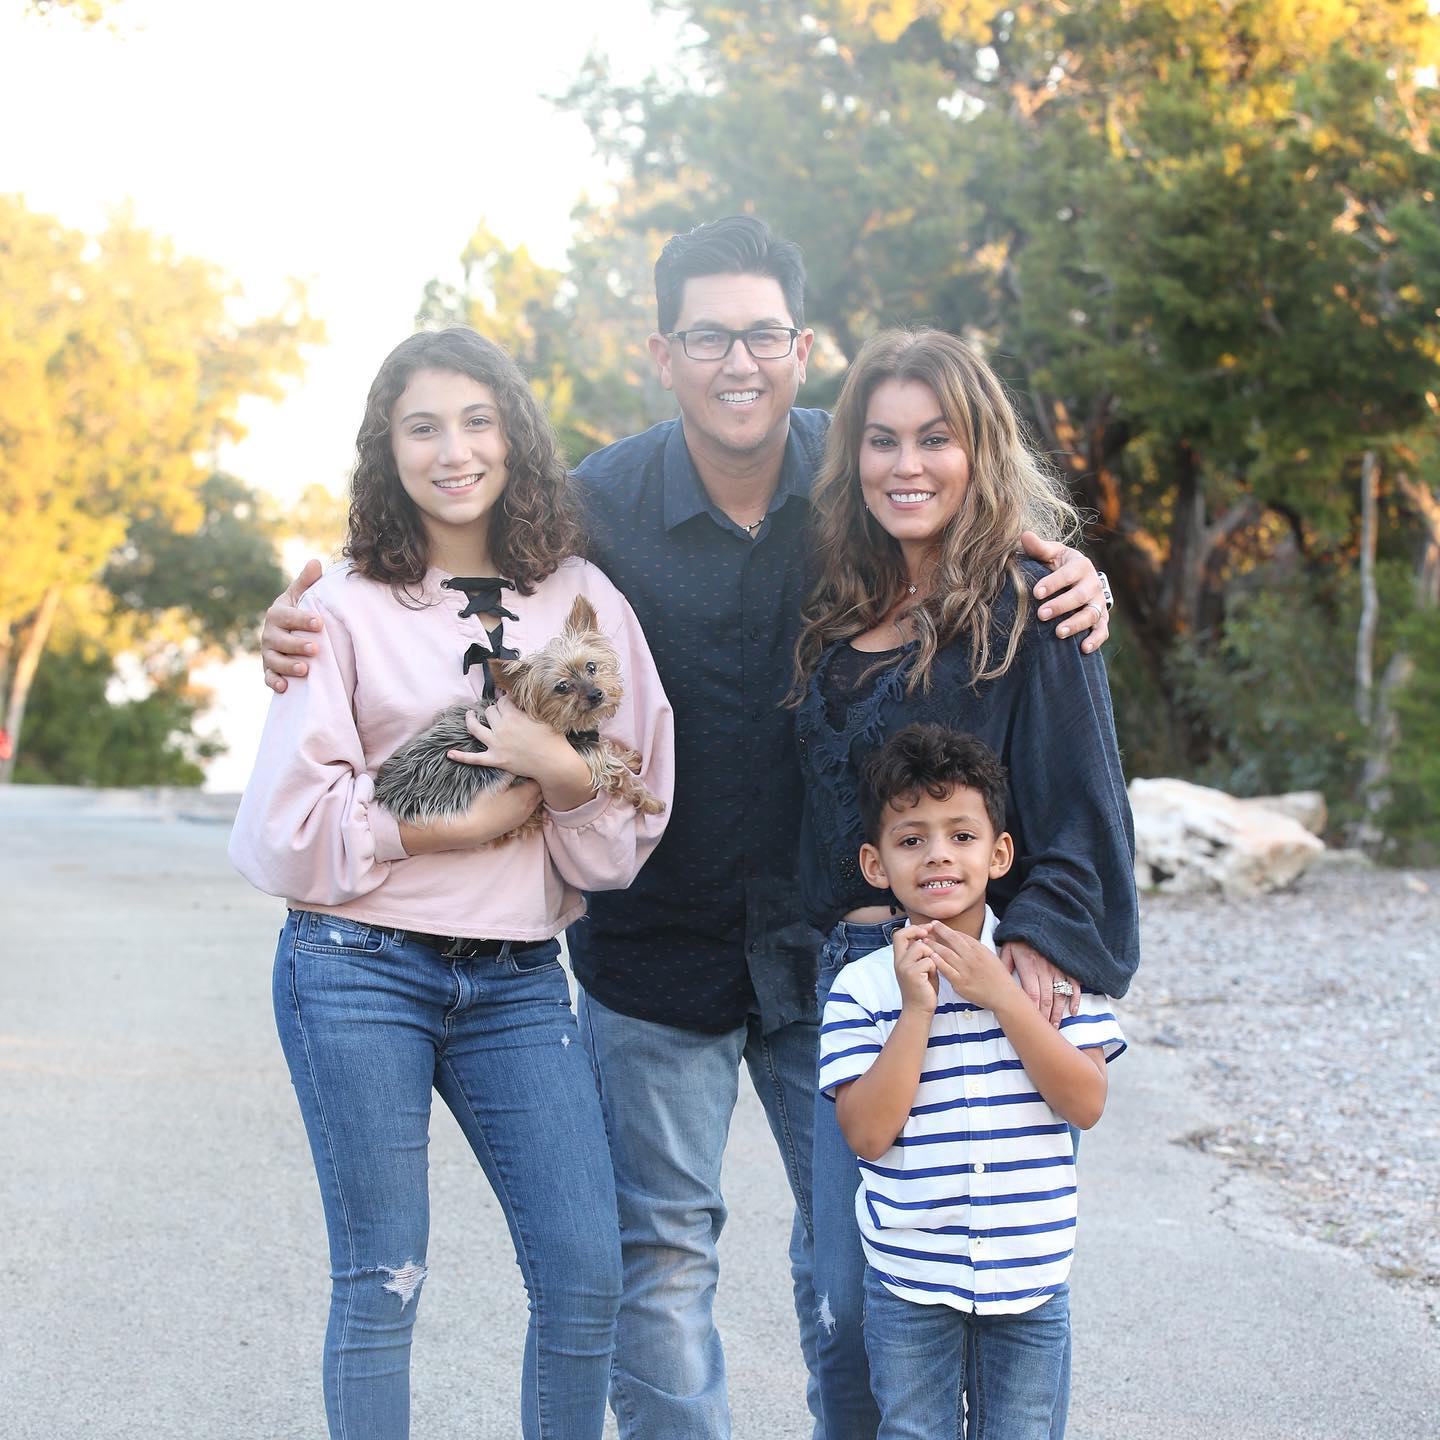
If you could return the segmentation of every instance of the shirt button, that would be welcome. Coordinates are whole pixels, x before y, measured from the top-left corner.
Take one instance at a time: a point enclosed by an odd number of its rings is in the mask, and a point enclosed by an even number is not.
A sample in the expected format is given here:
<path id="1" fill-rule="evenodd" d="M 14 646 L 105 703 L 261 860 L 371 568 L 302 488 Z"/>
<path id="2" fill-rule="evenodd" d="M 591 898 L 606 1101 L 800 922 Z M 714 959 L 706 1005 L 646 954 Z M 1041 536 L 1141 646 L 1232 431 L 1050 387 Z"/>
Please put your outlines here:
<path id="1" fill-rule="evenodd" d="M 757 709 L 752 712 L 752 721 L 758 722 L 762 719 L 763 713 L 761 710 Z"/>
<path id="2" fill-rule="evenodd" d="M 973 1167 L 974 1174 L 980 1175 L 985 1173 L 986 1167 L 983 1162 L 976 1162 Z"/>
<path id="3" fill-rule="evenodd" d="M 760 635 L 760 630 L 758 626 L 752 626 L 750 632 L 750 638 L 754 640 L 758 639 Z"/>

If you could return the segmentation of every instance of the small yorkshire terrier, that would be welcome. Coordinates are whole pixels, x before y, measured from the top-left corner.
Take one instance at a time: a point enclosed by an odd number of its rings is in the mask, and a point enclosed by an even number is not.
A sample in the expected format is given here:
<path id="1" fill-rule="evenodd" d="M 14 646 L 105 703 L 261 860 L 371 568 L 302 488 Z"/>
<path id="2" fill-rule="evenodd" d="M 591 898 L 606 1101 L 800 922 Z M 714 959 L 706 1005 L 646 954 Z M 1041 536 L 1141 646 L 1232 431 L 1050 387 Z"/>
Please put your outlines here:
<path id="1" fill-rule="evenodd" d="M 594 609 L 584 596 L 577 597 L 561 633 L 541 648 L 515 660 L 491 659 L 487 662 L 496 686 L 521 710 L 566 736 L 588 764 L 596 793 L 613 793 L 643 814 L 661 814 L 666 807 L 636 779 L 641 763 L 637 753 L 600 734 L 597 726 L 615 715 L 623 694 L 617 651 L 598 626 Z M 402 822 L 415 823 L 465 812 L 479 792 L 511 786 L 517 778 L 500 768 L 470 765 L 447 758 L 447 750 L 483 751 L 485 747 L 467 730 L 466 715 L 475 706 L 456 703 L 438 714 L 432 724 L 388 758 L 376 773 L 375 798 Z M 521 826 L 490 843 L 498 844 L 542 827 L 538 808 Z"/>

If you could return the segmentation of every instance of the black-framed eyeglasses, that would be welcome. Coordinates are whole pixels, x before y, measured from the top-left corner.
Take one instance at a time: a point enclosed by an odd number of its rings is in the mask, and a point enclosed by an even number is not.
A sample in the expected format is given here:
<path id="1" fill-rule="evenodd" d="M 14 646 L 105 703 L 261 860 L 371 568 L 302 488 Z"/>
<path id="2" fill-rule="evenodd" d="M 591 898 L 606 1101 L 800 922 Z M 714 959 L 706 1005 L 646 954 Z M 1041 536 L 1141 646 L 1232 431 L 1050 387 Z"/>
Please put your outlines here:
<path id="1" fill-rule="evenodd" d="M 757 361 L 783 358 L 791 353 L 801 331 L 793 327 L 764 326 L 741 330 L 712 327 L 673 331 L 666 334 L 665 339 L 682 341 L 685 355 L 691 360 L 716 361 L 726 359 L 737 340 L 743 343 L 751 357 Z"/>

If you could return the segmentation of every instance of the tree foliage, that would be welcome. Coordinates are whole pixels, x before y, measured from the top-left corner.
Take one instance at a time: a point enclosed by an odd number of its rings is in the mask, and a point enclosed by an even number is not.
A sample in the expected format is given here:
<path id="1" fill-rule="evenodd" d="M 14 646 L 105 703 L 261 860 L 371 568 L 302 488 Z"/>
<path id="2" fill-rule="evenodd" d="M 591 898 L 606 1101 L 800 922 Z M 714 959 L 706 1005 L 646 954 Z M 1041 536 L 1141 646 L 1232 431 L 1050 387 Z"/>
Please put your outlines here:
<path id="1" fill-rule="evenodd" d="M 154 517 L 132 521 L 123 543 L 110 557 L 100 581 L 122 610 L 156 624 L 170 611 L 182 615 L 185 631 L 202 644 L 230 651 L 253 633 L 256 618 L 286 584 L 275 555 L 278 526 L 256 494 L 241 481 L 218 471 L 205 479 L 197 495 L 204 512 L 194 533 L 183 534 Z"/>
<path id="2" fill-rule="evenodd" d="M 1433 447 L 1440 373 L 1440 93 L 1421 78 L 1440 56 L 1440 21 L 1424 0 L 1052 0 L 1006 5 L 954 0 L 687 0 L 663 6 L 688 20 L 688 50 L 665 75 L 620 85 L 595 57 L 568 97 L 625 176 L 626 224 L 663 233 L 736 210 L 759 213 L 804 245 L 810 275 L 808 316 L 846 357 L 882 323 L 929 322 L 971 336 L 1005 375 L 1039 439 L 1091 515 L 1091 546 L 1119 592 L 1129 652 L 1115 658 L 1159 715 L 1132 737 L 1132 761 L 1211 774 L 1226 768 L 1236 788 L 1270 781 L 1275 766 L 1242 764 L 1237 746 L 1301 744 L 1275 727 L 1225 737 L 1193 701 L 1198 673 L 1221 690 L 1261 671 L 1265 635 L 1279 652 L 1311 654 L 1318 627 L 1338 655 L 1353 653 L 1344 590 L 1355 558 L 1357 473 L 1363 452 L 1378 453 L 1388 479 L 1382 561 L 1414 565 L 1424 538 L 1423 503 L 1401 489 L 1397 467 Z M 1359 739 L 1332 773 L 1353 774 Z M 1307 723 L 1325 730 L 1320 693 Z M 1352 687 L 1343 673 L 1328 681 L 1346 698 Z"/>
<path id="3" fill-rule="evenodd" d="M 239 299 L 225 278 L 204 262 L 178 256 L 169 245 L 120 214 L 93 240 L 29 209 L 16 197 L 0 197 L 0 513 L 8 550 L 0 579 L 0 718 L 19 749 L 30 685 L 62 603 L 93 586 L 114 562 L 116 575 L 143 589 L 136 565 L 170 538 L 169 563 L 181 564 L 181 537 L 212 536 L 225 481 L 210 479 L 217 445 L 241 435 L 235 409 L 243 395 L 279 396 L 282 377 L 298 372 L 301 342 L 317 336 L 298 293 L 281 313 L 239 320 Z M 218 610 L 199 599 L 190 611 L 201 633 L 213 636 Z M 252 545 L 249 558 L 231 557 L 241 571 L 259 562 Z M 230 490 L 231 519 L 246 501 Z"/>
<path id="4" fill-rule="evenodd" d="M 183 668 L 164 674 L 145 697 L 112 700 L 108 691 L 116 682 L 114 658 L 104 652 L 68 648 L 47 653 L 36 676 L 24 749 L 18 760 L 14 778 L 20 782 L 95 786 L 198 785 L 203 779 L 202 762 L 220 751 L 219 744 L 193 737 L 192 726 L 205 698 L 190 691 Z"/>
<path id="5" fill-rule="evenodd" d="M 519 361 L 554 422 L 568 461 L 573 465 L 598 448 L 667 416 L 672 410 L 638 341 L 654 327 L 651 269 L 654 253 L 662 239 L 639 224 L 623 205 L 614 211 L 585 213 L 564 272 L 539 265 L 524 246 L 508 248 L 482 223 L 461 254 L 462 280 L 458 285 L 432 279 L 426 287 L 417 320 L 426 325 L 469 324 L 503 346 Z"/>

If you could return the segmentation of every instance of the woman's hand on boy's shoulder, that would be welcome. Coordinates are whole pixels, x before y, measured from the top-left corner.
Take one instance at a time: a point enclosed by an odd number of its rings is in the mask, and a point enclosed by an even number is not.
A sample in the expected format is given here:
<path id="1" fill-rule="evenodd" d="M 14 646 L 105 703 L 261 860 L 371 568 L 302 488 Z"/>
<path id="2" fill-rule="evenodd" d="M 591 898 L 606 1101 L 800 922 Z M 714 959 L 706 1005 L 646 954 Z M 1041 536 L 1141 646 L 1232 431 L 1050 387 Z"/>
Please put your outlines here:
<path id="1" fill-rule="evenodd" d="M 1040 607 L 1038 614 L 1042 622 L 1061 617 L 1055 631 L 1057 638 L 1083 637 L 1081 648 L 1087 654 L 1102 648 L 1109 636 L 1105 583 L 1091 560 L 1080 552 L 1058 542 L 1044 540 L 1033 531 L 1025 531 L 1021 538 L 1025 554 L 1050 568 L 1051 574 L 1038 580 L 1032 592 Z"/>
<path id="2" fill-rule="evenodd" d="M 1001 948 L 1000 958 L 1043 1017 L 1054 1027 L 1058 1027 L 1067 1014 L 1078 1015 L 1080 1007 L 1081 983 L 1065 972 L 1026 941 L 1007 941 Z"/>
<path id="3" fill-rule="evenodd" d="M 322 628 L 321 618 L 298 607 L 300 598 L 320 577 L 324 570 L 319 560 L 310 559 L 286 590 L 272 602 L 265 615 L 260 637 L 265 684 L 277 693 L 283 693 L 287 687 L 287 677 L 304 677 L 309 670 L 304 657 L 317 655 L 319 649 L 310 636 Z"/>

